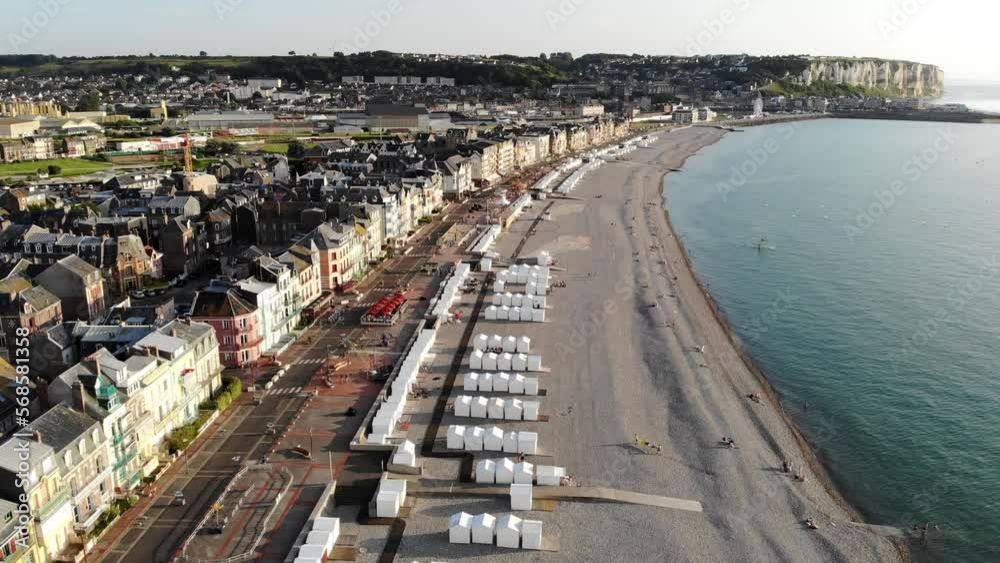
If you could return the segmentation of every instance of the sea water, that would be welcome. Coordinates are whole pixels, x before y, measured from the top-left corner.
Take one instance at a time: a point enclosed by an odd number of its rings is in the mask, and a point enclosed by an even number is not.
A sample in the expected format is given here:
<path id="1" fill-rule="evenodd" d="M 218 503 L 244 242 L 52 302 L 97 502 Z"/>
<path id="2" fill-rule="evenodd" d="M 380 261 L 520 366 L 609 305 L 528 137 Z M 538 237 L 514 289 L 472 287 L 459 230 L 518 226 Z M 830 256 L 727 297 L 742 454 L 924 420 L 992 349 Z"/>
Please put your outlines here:
<path id="1" fill-rule="evenodd" d="M 869 522 L 907 529 L 930 522 L 929 539 L 912 543 L 919 558 L 955 561 L 1000 561 L 1000 126 L 833 119 L 826 119 L 735 131 L 688 160 L 683 171 L 667 177 L 665 196 L 671 218 L 700 275 L 742 341 L 779 392 L 784 406 L 812 443 L 840 489 Z"/>

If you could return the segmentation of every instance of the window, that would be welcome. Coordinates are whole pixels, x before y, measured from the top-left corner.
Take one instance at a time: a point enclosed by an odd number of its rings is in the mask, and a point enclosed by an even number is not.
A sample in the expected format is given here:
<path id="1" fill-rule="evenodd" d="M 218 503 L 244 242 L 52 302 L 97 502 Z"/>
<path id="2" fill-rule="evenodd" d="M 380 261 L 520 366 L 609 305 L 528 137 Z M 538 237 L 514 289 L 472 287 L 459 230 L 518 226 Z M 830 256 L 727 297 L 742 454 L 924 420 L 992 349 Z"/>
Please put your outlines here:
<path id="1" fill-rule="evenodd" d="M 223 329 L 227 330 L 231 328 L 231 322 L 228 320 L 223 320 L 222 323 Z"/>
<path id="2" fill-rule="evenodd" d="M 78 449 L 82 458 L 86 453 L 86 444 L 84 440 L 81 440 L 78 445 Z"/>
<path id="3" fill-rule="evenodd" d="M 224 345 L 231 346 L 233 343 L 233 338 L 230 336 L 224 336 L 223 341 Z"/>

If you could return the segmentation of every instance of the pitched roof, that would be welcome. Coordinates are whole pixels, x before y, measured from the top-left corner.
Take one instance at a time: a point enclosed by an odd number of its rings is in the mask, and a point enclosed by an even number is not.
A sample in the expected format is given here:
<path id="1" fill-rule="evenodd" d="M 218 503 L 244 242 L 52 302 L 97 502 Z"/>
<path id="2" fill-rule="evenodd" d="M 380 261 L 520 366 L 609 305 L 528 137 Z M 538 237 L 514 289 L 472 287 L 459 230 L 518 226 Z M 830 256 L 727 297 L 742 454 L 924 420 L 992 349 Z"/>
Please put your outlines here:
<path id="1" fill-rule="evenodd" d="M 254 312 L 257 307 L 239 295 L 237 291 L 231 289 L 217 290 L 200 291 L 196 296 L 191 311 L 192 318 L 211 318 L 243 316 Z"/>

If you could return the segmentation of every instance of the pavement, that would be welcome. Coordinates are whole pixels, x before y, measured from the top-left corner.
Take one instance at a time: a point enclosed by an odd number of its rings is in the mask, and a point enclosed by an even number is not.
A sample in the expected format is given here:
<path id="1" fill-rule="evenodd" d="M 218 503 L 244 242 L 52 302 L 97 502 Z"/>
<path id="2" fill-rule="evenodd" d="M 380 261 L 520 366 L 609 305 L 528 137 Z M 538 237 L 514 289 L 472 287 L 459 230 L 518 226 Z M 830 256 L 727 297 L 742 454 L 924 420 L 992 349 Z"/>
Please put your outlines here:
<path id="1" fill-rule="evenodd" d="M 337 479 L 337 504 L 361 506 L 371 498 L 381 474 L 383 457 L 376 454 L 350 454 L 349 444 L 383 384 L 369 381 L 365 375 L 373 367 L 394 362 L 424 312 L 440 281 L 436 272 L 432 275 L 423 271 L 428 262 L 446 263 L 461 249 L 438 248 L 436 242 L 453 225 L 466 220 L 471 203 L 450 205 L 443 215 L 416 233 L 405 254 L 401 251 L 371 272 L 355 290 L 360 298 L 343 307 L 336 323 L 318 322 L 306 332 L 303 342 L 295 344 L 278 359 L 288 368 L 285 375 L 263 394 L 260 405 L 254 405 L 254 393 L 248 390 L 169 467 L 156 483 L 158 494 L 142 499 L 108 529 L 88 556 L 90 562 L 125 563 L 164 563 L 172 560 L 242 467 L 267 457 L 273 474 L 284 467 L 292 477 L 292 483 L 256 552 L 258 560 L 284 560 L 326 484 Z M 215 543 L 199 541 L 200 557 L 222 559 L 255 542 L 249 540 L 261 533 L 258 525 L 246 525 L 250 517 L 237 513 Z M 393 329 L 360 326 L 360 318 L 375 300 L 404 287 L 411 306 L 404 317 Z M 329 388 L 324 380 L 332 360 L 346 363 L 333 376 L 334 388 Z M 241 373 L 246 384 L 257 383 L 271 374 L 263 371 Z M 304 459 L 290 449 L 298 445 L 311 451 L 311 459 Z M 246 485 L 235 481 L 233 488 L 271 489 L 270 485 Z M 379 346 L 383 331 L 392 335 L 389 349 Z M 187 500 L 183 506 L 173 503 L 177 491 Z M 345 416 L 349 406 L 356 408 L 357 416 Z"/>

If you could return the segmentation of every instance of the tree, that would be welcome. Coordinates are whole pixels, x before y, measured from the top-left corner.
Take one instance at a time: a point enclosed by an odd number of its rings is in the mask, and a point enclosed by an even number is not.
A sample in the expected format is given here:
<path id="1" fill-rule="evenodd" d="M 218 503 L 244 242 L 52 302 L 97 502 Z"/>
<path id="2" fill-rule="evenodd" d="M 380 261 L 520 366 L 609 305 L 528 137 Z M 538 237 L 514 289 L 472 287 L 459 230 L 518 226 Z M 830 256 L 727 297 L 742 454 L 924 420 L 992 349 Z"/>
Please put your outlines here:
<path id="1" fill-rule="evenodd" d="M 62 169 L 60 166 L 56 165 L 50 165 L 47 167 L 47 171 L 50 176 L 55 176 L 61 173 Z"/>
<path id="2" fill-rule="evenodd" d="M 303 158 L 306 151 L 306 147 L 301 141 L 297 140 L 292 140 L 289 144 L 287 153 L 289 158 Z"/>
<path id="3" fill-rule="evenodd" d="M 205 153 L 211 156 L 218 156 L 224 154 L 232 154 L 240 152 L 240 147 L 237 143 L 215 139 L 210 139 L 206 144 L 205 149 Z"/>
<path id="4" fill-rule="evenodd" d="M 76 111 L 90 112 L 95 111 L 101 111 L 101 97 L 99 93 L 95 91 L 89 91 L 80 98 Z"/>
<path id="5" fill-rule="evenodd" d="M 288 54 L 290 56 L 296 56 L 296 51 L 292 50 L 293 51 L 289 51 Z"/>
<path id="6" fill-rule="evenodd" d="M 207 57 L 208 55 L 208 53 L 206 51 L 202 50 L 199 54 L 200 57 Z"/>

